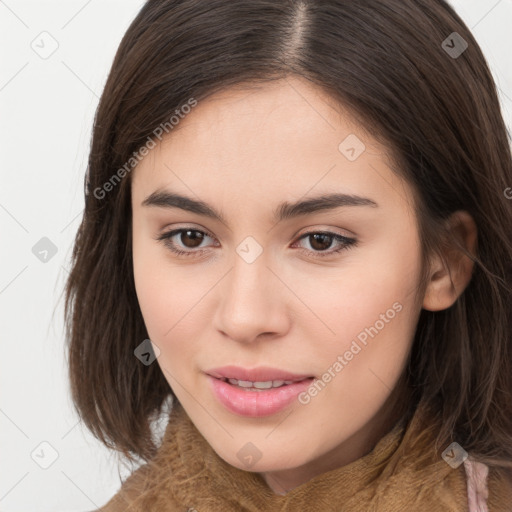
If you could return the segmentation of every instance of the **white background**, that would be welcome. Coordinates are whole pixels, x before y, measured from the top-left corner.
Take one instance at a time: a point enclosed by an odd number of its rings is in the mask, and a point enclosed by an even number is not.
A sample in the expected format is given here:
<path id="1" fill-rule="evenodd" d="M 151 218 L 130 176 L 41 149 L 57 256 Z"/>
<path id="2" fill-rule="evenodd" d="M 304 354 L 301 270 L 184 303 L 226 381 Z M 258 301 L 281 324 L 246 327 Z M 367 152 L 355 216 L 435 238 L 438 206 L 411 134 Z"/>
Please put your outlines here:
<path id="1" fill-rule="evenodd" d="M 116 49 L 127 27 L 143 4 L 143 0 L 88 0 L 46 1 L 0 0 L 0 147 L 1 155 L 0 220 L 1 260 L 0 271 L 0 299 L 2 356 L 0 360 L 0 441 L 2 447 L 0 469 L 0 512 L 81 512 L 94 510 L 105 503 L 118 489 L 120 482 L 115 458 L 82 427 L 70 404 L 64 346 L 61 294 L 67 271 L 72 243 L 83 208 L 83 181 L 94 113 Z M 512 63 L 510 53 L 512 46 L 512 0 L 452 0 L 452 4 L 473 32 L 489 62 L 499 89 L 505 120 L 512 128 Z M 58 252 L 44 264 L 33 254 L 32 247 L 43 237 L 50 238 Z M 45 48 L 58 43 L 57 51 L 44 60 L 30 47 L 37 44 L 42 31 L 48 32 L 56 43 L 45 34 Z M 51 461 L 51 448 L 40 443 L 47 441 L 59 455 L 48 469 L 41 468 L 30 455 L 42 463 Z"/>

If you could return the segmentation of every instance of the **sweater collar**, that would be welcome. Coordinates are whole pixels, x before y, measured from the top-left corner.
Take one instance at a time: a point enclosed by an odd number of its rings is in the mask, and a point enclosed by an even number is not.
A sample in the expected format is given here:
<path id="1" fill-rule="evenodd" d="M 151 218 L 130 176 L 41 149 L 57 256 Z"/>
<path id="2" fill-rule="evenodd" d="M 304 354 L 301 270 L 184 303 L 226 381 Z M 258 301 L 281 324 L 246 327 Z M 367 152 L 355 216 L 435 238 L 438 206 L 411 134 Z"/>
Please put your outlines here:
<path id="1" fill-rule="evenodd" d="M 212 510 L 212 500 L 224 506 L 224 510 L 243 510 L 249 512 L 307 510 L 333 511 L 338 510 L 362 511 L 377 510 L 381 511 L 442 510 L 465 511 L 466 493 L 464 471 L 454 470 L 442 460 L 434 456 L 426 467 L 418 468 L 419 448 L 412 442 L 418 438 L 413 435 L 422 425 L 422 415 L 416 413 L 410 423 L 400 422 L 378 442 L 371 452 L 347 465 L 319 475 L 283 495 L 274 494 L 260 474 L 242 470 L 230 465 L 218 456 L 194 425 L 181 405 L 177 401 L 172 409 L 167 427 L 159 450 L 152 463 L 155 470 L 153 479 L 162 478 L 159 482 L 153 481 L 153 489 L 162 495 L 172 495 L 173 499 L 186 509 Z M 423 438 L 423 446 L 433 446 L 432 439 Z M 436 504 L 432 505 L 432 499 L 438 500 Z"/>

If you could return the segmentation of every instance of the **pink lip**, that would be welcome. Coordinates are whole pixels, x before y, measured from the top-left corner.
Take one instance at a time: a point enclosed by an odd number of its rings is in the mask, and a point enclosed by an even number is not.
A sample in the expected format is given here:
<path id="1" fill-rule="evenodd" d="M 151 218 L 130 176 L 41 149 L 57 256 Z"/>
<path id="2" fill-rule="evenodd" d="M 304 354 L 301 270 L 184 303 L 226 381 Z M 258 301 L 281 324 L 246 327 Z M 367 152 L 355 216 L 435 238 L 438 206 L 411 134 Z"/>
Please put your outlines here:
<path id="1" fill-rule="evenodd" d="M 268 416 L 276 413 L 282 410 L 293 402 L 300 393 L 306 390 L 314 379 L 314 377 L 306 377 L 302 380 L 297 381 L 280 387 L 257 391 L 244 389 L 223 380 L 219 377 L 215 377 L 211 375 L 207 375 L 212 392 L 223 406 L 230 411 L 241 416 L 256 417 Z M 271 378 L 266 377 L 252 380 L 248 378 L 238 379 L 241 380 L 259 381 L 278 380 L 295 380 L 301 377 L 293 374 L 281 372 L 280 374 L 281 378 Z M 244 376 L 248 374 L 242 372 Z M 283 377 L 293 377 L 291 378 L 282 378 Z"/>
<path id="2" fill-rule="evenodd" d="M 223 367 L 214 368 L 205 372 L 209 375 L 218 379 L 221 378 L 230 378 L 247 381 L 256 382 L 264 382 L 272 380 L 282 380 L 286 381 L 290 380 L 297 381 L 303 380 L 312 377 L 311 375 L 301 375 L 295 374 L 282 370 L 269 367 L 261 367 L 250 369 L 234 366 L 225 366 Z"/>

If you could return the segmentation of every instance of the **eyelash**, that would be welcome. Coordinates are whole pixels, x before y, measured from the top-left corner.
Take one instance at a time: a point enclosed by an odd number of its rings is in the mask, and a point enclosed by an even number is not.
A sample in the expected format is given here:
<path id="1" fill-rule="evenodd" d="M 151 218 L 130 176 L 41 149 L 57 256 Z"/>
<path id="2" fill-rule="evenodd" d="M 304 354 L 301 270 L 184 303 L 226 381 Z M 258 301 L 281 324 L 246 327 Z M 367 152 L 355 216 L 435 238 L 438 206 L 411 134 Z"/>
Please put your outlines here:
<path id="1" fill-rule="evenodd" d="M 312 235 L 318 234 L 330 236 L 334 238 L 334 240 L 343 244 L 338 249 L 327 251 L 316 251 L 302 248 L 301 252 L 313 253 L 315 258 L 325 258 L 341 252 L 357 245 L 357 240 L 340 235 L 339 234 L 327 231 L 311 231 L 300 236 L 298 240 L 299 241 Z M 206 249 L 196 250 L 187 250 L 187 251 L 176 248 L 176 245 L 170 239 L 177 234 L 180 234 L 187 231 L 204 234 L 211 238 L 214 238 L 212 234 L 206 231 L 189 228 L 180 228 L 162 234 L 157 237 L 156 240 L 163 242 L 166 247 L 179 256 L 191 257 L 203 253 Z"/>

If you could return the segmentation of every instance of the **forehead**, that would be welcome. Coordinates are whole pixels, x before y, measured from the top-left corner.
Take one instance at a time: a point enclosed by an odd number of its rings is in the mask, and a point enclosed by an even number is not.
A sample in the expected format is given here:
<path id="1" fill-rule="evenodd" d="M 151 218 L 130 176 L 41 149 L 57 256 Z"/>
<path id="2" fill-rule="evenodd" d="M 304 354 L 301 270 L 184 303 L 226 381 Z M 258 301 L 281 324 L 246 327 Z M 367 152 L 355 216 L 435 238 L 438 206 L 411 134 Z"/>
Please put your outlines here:
<path id="1" fill-rule="evenodd" d="M 234 200 L 233 193 L 265 202 L 276 195 L 283 199 L 329 191 L 341 191 L 345 193 L 379 197 L 381 202 L 411 201 L 410 189 L 392 170 L 390 149 L 377 142 L 351 114 L 320 88 L 301 78 L 289 78 L 264 84 L 236 86 L 219 92 L 201 101 L 188 113 L 138 165 L 133 174 L 133 186 L 146 196 L 158 188 L 168 187 L 197 192 L 202 195 L 221 194 Z"/>

